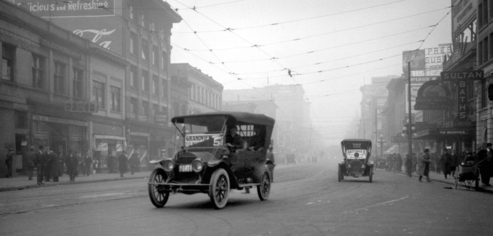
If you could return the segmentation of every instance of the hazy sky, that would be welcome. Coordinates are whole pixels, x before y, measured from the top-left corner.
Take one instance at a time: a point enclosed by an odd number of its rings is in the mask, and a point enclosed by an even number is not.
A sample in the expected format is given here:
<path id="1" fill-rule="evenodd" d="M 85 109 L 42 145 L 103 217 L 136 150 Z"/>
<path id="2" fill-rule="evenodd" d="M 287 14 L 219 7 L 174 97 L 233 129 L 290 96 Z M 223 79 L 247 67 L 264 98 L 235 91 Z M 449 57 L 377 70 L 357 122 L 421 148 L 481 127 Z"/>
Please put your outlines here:
<path id="1" fill-rule="evenodd" d="M 306 91 L 306 99 L 312 103 L 312 121 L 335 135 L 344 135 L 349 119 L 359 114 L 359 103 L 361 99 L 360 86 L 370 83 L 372 77 L 402 74 L 402 51 L 423 48 L 435 47 L 439 44 L 451 42 L 450 0 L 302 0 L 168 0 L 171 6 L 177 9 L 184 21 L 173 26 L 171 41 L 172 46 L 171 63 L 186 62 L 198 68 L 224 85 L 225 89 L 242 89 L 277 84 L 301 84 Z M 292 77 L 287 74 L 290 69 Z M 261 93 L 258 98 L 264 98 Z"/>

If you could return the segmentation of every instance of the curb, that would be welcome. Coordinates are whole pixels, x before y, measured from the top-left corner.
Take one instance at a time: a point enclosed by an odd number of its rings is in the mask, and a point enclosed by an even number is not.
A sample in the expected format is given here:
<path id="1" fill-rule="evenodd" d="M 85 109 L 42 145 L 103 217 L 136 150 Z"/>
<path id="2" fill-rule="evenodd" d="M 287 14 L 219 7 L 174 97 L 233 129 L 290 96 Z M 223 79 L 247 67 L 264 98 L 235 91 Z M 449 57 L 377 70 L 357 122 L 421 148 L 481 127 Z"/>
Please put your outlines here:
<path id="1" fill-rule="evenodd" d="M 430 180 L 433 182 L 438 182 L 454 186 L 455 188 L 455 183 L 450 182 L 445 180 L 437 179 L 430 177 Z M 480 187 L 476 188 L 478 189 L 472 189 L 478 192 L 491 193 L 493 193 L 493 187 L 492 189 L 488 189 Z M 380 169 L 380 171 L 385 172 L 387 172 L 401 175 L 405 176 L 409 176 L 408 175 L 402 172 L 401 173 L 395 172 L 387 171 L 383 169 Z M 411 177 L 414 178 L 419 178 L 419 176 L 413 173 Z M 459 185 L 460 186 L 461 186 L 460 182 Z"/>
<path id="2" fill-rule="evenodd" d="M 145 179 L 149 177 L 147 176 L 143 176 L 145 177 L 128 177 L 120 178 L 122 177 L 116 178 L 105 179 L 89 180 L 85 180 L 73 182 L 59 182 L 55 184 L 54 182 L 50 182 L 51 184 L 46 185 L 46 184 L 41 186 L 36 184 L 33 184 L 21 186 L 3 187 L 4 188 L 0 187 L 0 192 L 14 191 L 19 190 L 29 189 L 36 188 L 49 187 L 66 185 L 79 184 L 89 183 L 100 182 L 119 181 L 124 180 L 141 179 Z"/>

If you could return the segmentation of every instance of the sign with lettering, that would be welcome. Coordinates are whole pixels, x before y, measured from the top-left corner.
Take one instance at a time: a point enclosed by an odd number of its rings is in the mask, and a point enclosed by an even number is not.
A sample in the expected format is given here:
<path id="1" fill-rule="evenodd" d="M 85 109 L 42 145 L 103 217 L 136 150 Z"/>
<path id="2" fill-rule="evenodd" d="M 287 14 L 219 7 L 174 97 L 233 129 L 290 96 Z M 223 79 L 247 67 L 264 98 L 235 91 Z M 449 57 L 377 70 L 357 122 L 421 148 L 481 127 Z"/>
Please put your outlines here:
<path id="1" fill-rule="evenodd" d="M 478 6 L 477 0 L 453 0 L 452 5 L 452 34 L 457 35 L 461 33 L 469 24 L 476 19 L 477 4 Z"/>
<path id="2" fill-rule="evenodd" d="M 456 119 L 455 117 L 455 122 L 463 122 L 468 120 L 468 114 L 469 110 L 468 103 L 468 87 L 469 81 L 465 79 L 464 79 L 457 81 L 457 93 L 458 113 Z"/>
<path id="3" fill-rule="evenodd" d="M 209 146 L 222 146 L 223 144 L 223 139 L 221 134 L 189 134 L 185 136 L 185 146 L 188 147 L 193 145 L 196 146 L 206 147 Z"/>
<path id="4" fill-rule="evenodd" d="M 60 118 L 43 116 L 39 115 L 33 115 L 33 118 L 31 119 L 38 121 L 49 122 L 56 123 L 73 125 L 84 126 L 88 126 L 88 122 L 84 121 L 73 120 Z"/>
<path id="5" fill-rule="evenodd" d="M 72 32 L 76 35 L 85 38 L 102 47 L 122 55 L 123 51 L 123 29 L 124 21 L 122 17 L 122 1 L 108 0 L 69 1 L 41 0 L 15 0 L 14 3 L 29 10 L 30 12 L 43 18 L 48 19 L 55 24 Z"/>
<path id="6" fill-rule="evenodd" d="M 465 79 L 470 80 L 480 80 L 484 79 L 484 71 L 482 70 L 478 70 L 474 71 L 461 71 L 455 72 L 453 71 L 441 72 L 441 80 L 444 81 L 452 81 Z"/>
<path id="7" fill-rule="evenodd" d="M 65 111 L 70 112 L 92 113 L 96 113 L 98 111 L 98 107 L 96 102 L 82 101 L 66 101 L 64 105 Z"/>

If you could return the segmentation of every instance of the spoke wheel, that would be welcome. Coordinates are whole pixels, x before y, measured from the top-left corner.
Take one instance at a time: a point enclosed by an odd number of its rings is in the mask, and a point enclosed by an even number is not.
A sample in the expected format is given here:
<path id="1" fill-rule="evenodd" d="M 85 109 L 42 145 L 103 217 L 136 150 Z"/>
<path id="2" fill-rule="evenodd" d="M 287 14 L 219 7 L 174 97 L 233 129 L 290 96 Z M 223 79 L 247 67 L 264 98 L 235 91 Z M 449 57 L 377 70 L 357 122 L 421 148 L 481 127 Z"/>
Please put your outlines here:
<path id="1" fill-rule="evenodd" d="M 257 186 L 257 192 L 260 200 L 263 201 L 267 200 L 269 196 L 271 187 L 270 175 L 266 172 L 265 172 L 262 180 L 261 185 Z"/>
<path id="2" fill-rule="evenodd" d="M 169 191 L 166 191 L 164 186 L 159 185 L 155 185 L 149 184 L 148 187 L 148 191 L 150 199 L 153 205 L 158 208 L 162 208 L 167 202 L 169 197 Z M 166 174 L 164 170 L 160 169 L 156 169 L 151 173 L 150 180 L 149 178 L 150 183 L 155 183 L 162 184 L 166 182 L 167 175 Z"/>
<path id="3" fill-rule="evenodd" d="M 216 170 L 215 170 L 211 177 L 210 183 L 209 194 L 211 201 L 216 209 L 221 209 L 225 207 L 228 201 L 229 192 L 230 188 L 229 177 L 227 173 L 224 169 L 218 169 Z"/>

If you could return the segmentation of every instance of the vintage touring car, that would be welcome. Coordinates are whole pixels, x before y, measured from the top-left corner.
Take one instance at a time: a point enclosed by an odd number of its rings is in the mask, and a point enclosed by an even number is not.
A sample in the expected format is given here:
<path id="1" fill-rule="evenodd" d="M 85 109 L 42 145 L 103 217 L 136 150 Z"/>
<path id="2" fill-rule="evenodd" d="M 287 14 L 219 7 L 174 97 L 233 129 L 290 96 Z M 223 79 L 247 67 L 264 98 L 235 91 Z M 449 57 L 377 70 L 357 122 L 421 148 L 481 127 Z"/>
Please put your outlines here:
<path id="1" fill-rule="evenodd" d="M 374 168 L 373 163 L 369 159 L 371 155 L 372 144 L 371 140 L 363 139 L 344 139 L 341 143 L 342 152 L 344 157 L 343 162 L 339 163 L 338 168 L 338 180 L 339 182 L 343 180 L 345 176 L 351 176 L 357 178 L 362 176 L 369 177 L 369 182 L 372 182 L 373 178 L 373 174 Z"/>
<path id="2" fill-rule="evenodd" d="M 241 112 L 215 112 L 175 117 L 171 121 L 175 125 L 178 139 L 182 149 L 171 158 L 150 162 L 157 164 L 150 177 L 148 185 L 149 196 L 153 205 L 160 208 L 167 203 L 170 193 L 180 193 L 187 194 L 204 193 L 208 194 L 212 203 L 216 209 L 224 208 L 227 204 L 231 189 L 241 190 L 247 188 L 257 187 L 258 198 L 263 201 L 268 199 L 273 178 L 275 164 L 273 158 L 273 154 L 269 152 L 270 140 L 275 120 L 264 115 Z"/>

